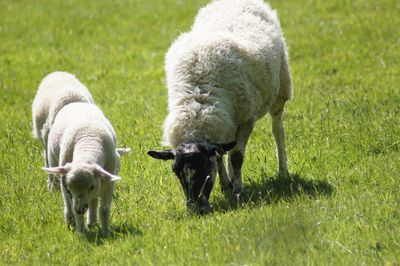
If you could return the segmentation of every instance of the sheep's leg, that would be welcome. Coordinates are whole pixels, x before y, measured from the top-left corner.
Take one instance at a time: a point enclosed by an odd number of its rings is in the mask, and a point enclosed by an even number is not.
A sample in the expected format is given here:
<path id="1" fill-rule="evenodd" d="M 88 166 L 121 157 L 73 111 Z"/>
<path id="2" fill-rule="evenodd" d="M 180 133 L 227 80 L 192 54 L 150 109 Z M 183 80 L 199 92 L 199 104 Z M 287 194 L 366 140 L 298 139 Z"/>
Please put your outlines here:
<path id="1" fill-rule="evenodd" d="M 97 197 L 90 202 L 88 212 L 87 223 L 88 227 L 94 226 L 96 224 L 97 220 L 97 215 L 98 201 Z"/>
<path id="2" fill-rule="evenodd" d="M 279 101 L 273 108 L 271 113 L 272 121 L 272 130 L 275 140 L 278 155 L 279 167 L 279 176 L 288 177 L 289 173 L 287 165 L 286 151 L 285 146 L 285 133 L 283 123 L 283 113 L 285 101 Z"/>
<path id="3" fill-rule="evenodd" d="M 244 159 L 245 149 L 249 138 L 254 126 L 254 120 L 250 120 L 247 124 L 240 125 L 236 134 L 236 141 L 237 143 L 233 149 L 229 152 L 228 157 L 229 166 L 228 171 L 229 169 L 229 175 L 232 181 L 233 193 L 238 199 L 242 191 L 242 177 L 241 170 Z"/>
<path id="4" fill-rule="evenodd" d="M 232 184 L 230 179 L 228 175 L 225 167 L 223 158 L 222 156 L 218 156 L 217 161 L 218 173 L 220 182 L 221 190 L 224 192 L 230 190 L 228 189 L 232 189 Z"/>
<path id="5" fill-rule="evenodd" d="M 102 228 L 102 232 L 103 236 L 104 236 L 108 235 L 109 231 L 110 214 L 110 210 L 112 198 L 112 196 L 114 188 L 114 184 L 112 183 L 107 185 L 107 188 L 102 189 L 100 201 L 100 219 Z"/>

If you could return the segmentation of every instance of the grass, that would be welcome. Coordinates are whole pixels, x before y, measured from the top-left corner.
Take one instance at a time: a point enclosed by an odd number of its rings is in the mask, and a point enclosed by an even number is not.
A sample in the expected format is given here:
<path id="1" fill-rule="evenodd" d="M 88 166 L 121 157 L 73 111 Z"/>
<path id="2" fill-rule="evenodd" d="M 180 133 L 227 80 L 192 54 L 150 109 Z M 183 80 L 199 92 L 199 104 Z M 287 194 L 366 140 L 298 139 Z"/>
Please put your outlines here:
<path id="1" fill-rule="evenodd" d="M 170 44 L 181 32 L 189 29 L 197 9 L 207 1 L 140 0 L 134 1 L 30 1 L 0 1 L 0 263 L 0 264 L 37 265 L 49 264 L 74 265 L 98 264 L 179 265 L 333 265 L 376 264 L 397 265 L 400 261 L 400 189 L 399 181 L 400 163 L 400 114 L 399 49 L 400 5 L 394 0 L 271 1 L 271 5 L 278 10 L 290 51 L 295 95 L 286 112 L 287 147 L 290 171 L 294 173 L 290 181 L 276 178 L 275 149 L 268 116 L 259 121 L 250 140 L 243 170 L 245 200 L 241 206 L 232 206 L 224 198 L 217 184 L 210 199 L 215 211 L 203 217 L 191 215 L 185 210 L 183 193 L 168 164 L 156 161 L 145 155 L 148 148 L 160 148 L 161 126 L 166 113 L 166 90 L 163 83 L 163 57 Z M 40 143 L 31 137 L 31 105 L 37 86 L 44 75 L 55 70 L 64 70 L 74 73 L 89 89 L 116 129 L 120 146 L 132 147 L 133 152 L 123 159 L 120 175 L 124 178 L 118 183 L 112 209 L 112 236 L 101 239 L 96 228 L 85 238 L 67 230 L 62 218 L 62 196 L 47 191 Z"/>

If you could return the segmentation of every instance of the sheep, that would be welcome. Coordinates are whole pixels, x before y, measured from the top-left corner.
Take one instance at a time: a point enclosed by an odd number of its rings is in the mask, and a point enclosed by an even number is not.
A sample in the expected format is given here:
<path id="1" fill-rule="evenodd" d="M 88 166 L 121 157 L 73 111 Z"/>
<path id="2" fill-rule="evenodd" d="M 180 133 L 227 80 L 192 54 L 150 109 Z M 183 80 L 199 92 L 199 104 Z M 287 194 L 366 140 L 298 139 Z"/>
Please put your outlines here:
<path id="1" fill-rule="evenodd" d="M 287 49 L 277 13 L 261 0 L 217 0 L 200 9 L 190 32 L 181 34 L 172 44 L 165 57 L 166 84 L 168 89 L 168 113 L 163 126 L 163 135 L 164 145 L 172 145 L 173 149 L 157 151 L 149 150 L 147 154 L 157 159 L 173 160 L 173 170 L 179 179 L 185 193 L 188 207 L 193 206 L 198 213 L 210 212 L 209 197 L 215 181 L 216 171 L 218 173 L 222 190 L 239 200 L 242 189 L 242 177 L 241 170 L 247 143 L 256 121 L 268 113 L 272 118 L 272 131 L 276 142 L 279 165 L 279 175 L 288 176 L 283 120 L 284 104 L 292 98 L 291 80 Z M 225 168 L 223 158 L 224 153 L 228 153 L 228 174 Z"/>
<path id="2" fill-rule="evenodd" d="M 99 209 L 103 235 L 107 235 L 109 231 L 110 209 L 115 184 L 120 178 L 117 174 L 120 165 L 119 156 L 129 152 L 129 149 L 116 149 L 116 139 L 114 129 L 103 113 L 96 105 L 88 103 L 71 103 L 60 110 L 49 133 L 48 144 L 49 167 L 42 168 L 47 172 L 61 176 L 61 187 L 64 200 L 64 218 L 68 227 L 75 225 L 78 232 L 82 233 L 86 231 L 83 214 L 88 210 L 87 221 L 87 227 L 94 225 L 97 220 L 98 197 L 101 205 Z"/>
<path id="3" fill-rule="evenodd" d="M 33 135 L 36 138 L 40 139 L 44 149 L 45 159 L 45 167 L 49 167 L 47 151 L 47 141 L 49 132 L 51 127 L 58 112 L 65 106 L 73 102 L 85 102 L 92 103 L 94 102 L 90 93 L 84 85 L 73 75 L 69 73 L 57 71 L 49 74 L 41 81 L 32 105 Z M 57 180 L 53 175 L 49 174 L 48 179 L 48 189 L 52 191 L 56 190 L 60 187 Z"/>

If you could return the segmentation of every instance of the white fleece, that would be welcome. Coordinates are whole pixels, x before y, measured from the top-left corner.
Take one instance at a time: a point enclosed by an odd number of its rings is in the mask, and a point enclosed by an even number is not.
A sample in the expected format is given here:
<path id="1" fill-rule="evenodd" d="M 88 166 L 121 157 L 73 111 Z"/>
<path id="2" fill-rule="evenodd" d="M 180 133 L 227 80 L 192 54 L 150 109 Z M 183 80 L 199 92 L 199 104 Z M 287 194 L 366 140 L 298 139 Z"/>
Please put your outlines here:
<path id="1" fill-rule="evenodd" d="M 69 73 L 57 71 L 49 74 L 42 80 L 40 84 L 32 105 L 33 131 L 34 137 L 39 138 L 45 147 L 46 149 L 47 141 L 47 136 L 57 114 L 65 105 L 74 102 L 85 102 L 94 103 L 91 95 L 87 88 L 73 75 Z"/>
<path id="2" fill-rule="evenodd" d="M 271 110 L 276 101 L 284 102 L 291 98 L 291 85 L 288 62 L 287 50 L 276 12 L 261 0 L 218 0 L 212 2 L 200 10 L 190 31 L 180 35 L 170 48 L 165 59 L 166 82 L 168 89 L 168 107 L 169 113 L 164 123 L 164 144 L 175 147 L 186 141 L 206 141 L 214 143 L 227 142 L 234 140 L 239 126 L 258 119 Z"/>

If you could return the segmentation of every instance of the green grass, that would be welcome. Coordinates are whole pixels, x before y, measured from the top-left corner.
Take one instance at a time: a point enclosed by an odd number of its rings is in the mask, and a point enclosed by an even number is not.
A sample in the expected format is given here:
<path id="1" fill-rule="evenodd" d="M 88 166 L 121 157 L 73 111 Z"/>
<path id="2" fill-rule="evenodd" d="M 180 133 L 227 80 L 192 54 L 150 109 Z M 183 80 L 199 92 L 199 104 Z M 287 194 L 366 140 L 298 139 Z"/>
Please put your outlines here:
<path id="1" fill-rule="evenodd" d="M 140 0 L 134 1 L 0 1 L 0 265 L 86 264 L 191 265 L 344 265 L 377 264 L 398 265 L 400 258 L 400 126 L 400 36 L 400 4 L 395 0 L 272 1 L 272 6 L 278 10 L 290 51 L 295 97 L 286 110 L 287 149 L 290 169 L 294 174 L 291 180 L 281 180 L 276 177 L 275 147 L 268 116 L 259 121 L 250 140 L 243 170 L 245 202 L 237 208 L 226 202 L 217 184 L 210 199 L 215 211 L 203 217 L 192 216 L 185 210 L 183 193 L 167 162 L 156 161 L 145 154 L 149 148 L 160 148 L 162 122 L 166 114 L 166 90 L 163 83 L 163 57 L 170 44 L 180 32 L 189 30 L 197 9 L 207 1 Z M 63 219 L 61 194 L 47 191 L 40 143 L 31 137 L 31 103 L 38 85 L 44 75 L 55 70 L 64 70 L 74 73 L 89 89 L 116 129 L 120 146 L 132 147 L 133 152 L 122 160 L 121 180 L 118 184 L 112 208 L 112 236 L 100 239 L 95 229 L 86 239 L 66 229 Z"/>

